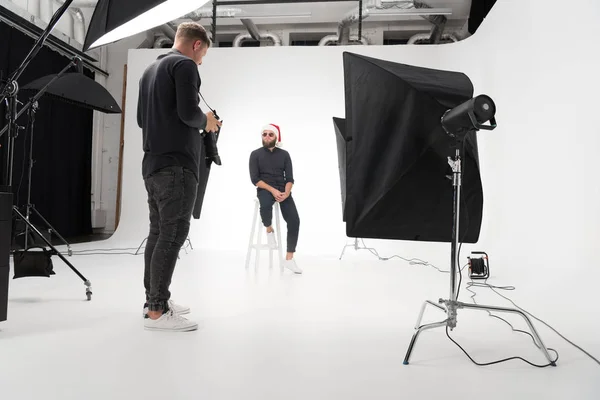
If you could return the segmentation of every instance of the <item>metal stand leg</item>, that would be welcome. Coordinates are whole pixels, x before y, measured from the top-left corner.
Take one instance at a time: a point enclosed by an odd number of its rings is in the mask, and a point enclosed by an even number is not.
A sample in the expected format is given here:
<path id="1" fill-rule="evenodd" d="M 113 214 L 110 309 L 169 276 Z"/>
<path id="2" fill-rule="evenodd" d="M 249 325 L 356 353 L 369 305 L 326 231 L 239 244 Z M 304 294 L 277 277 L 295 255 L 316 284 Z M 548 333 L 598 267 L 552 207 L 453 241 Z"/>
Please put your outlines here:
<path id="1" fill-rule="evenodd" d="M 358 244 L 358 238 L 355 238 L 354 240 L 354 244 L 347 244 L 345 245 L 339 258 L 339 260 L 341 260 L 345 252 L 346 248 L 351 247 L 353 247 L 355 251 L 362 250 L 370 250 L 375 251 L 375 249 L 374 248 L 360 247 Z"/>
<path id="2" fill-rule="evenodd" d="M 67 247 L 67 252 L 69 256 L 72 256 L 72 250 L 70 245 L 54 228 L 37 210 L 33 204 L 29 204 L 27 207 L 32 210 L 44 223 L 48 229 L 49 234 L 56 234 L 56 235 Z"/>
<path id="3" fill-rule="evenodd" d="M 427 300 L 423 303 L 423 304 L 416 323 L 415 325 L 415 329 L 418 329 L 421 323 L 426 307 L 428 304 L 440 309 L 444 312 L 446 312 L 445 308 L 431 301 Z"/>
<path id="4" fill-rule="evenodd" d="M 22 215 L 16 206 L 13 206 L 13 210 L 18 216 L 22 220 L 27 224 L 29 228 L 33 230 L 46 244 L 48 246 L 52 249 L 53 253 L 59 257 L 66 264 L 83 280 L 86 287 L 86 296 L 88 301 L 91 300 L 92 291 L 91 290 L 91 285 L 90 281 L 85 278 L 61 253 L 43 236 L 41 232 Z"/>
<path id="5" fill-rule="evenodd" d="M 139 251 L 140 251 L 144 244 L 147 240 L 147 236 L 146 238 L 144 238 L 137 250 L 136 249 L 135 255 L 138 255 Z"/>
<path id="6" fill-rule="evenodd" d="M 528 316 L 523 312 L 516 309 L 464 303 L 458 301 L 456 279 L 457 269 L 459 265 L 457 252 L 459 239 L 459 223 L 461 176 L 461 163 L 460 150 L 462 142 L 458 141 L 454 160 L 449 158 L 448 161 L 453 171 L 453 184 L 454 188 L 453 205 L 453 225 L 451 249 L 450 290 L 450 295 L 448 300 L 440 299 L 439 303 L 444 305 L 445 307 L 430 301 L 425 301 L 421 308 L 413 336 L 410 343 L 403 364 L 408 365 L 415 345 L 419 336 L 422 331 L 439 327 L 445 326 L 451 330 L 457 326 L 457 309 L 469 309 L 485 311 L 491 311 L 511 313 L 517 314 L 524 318 L 530 329 L 536 345 L 539 344 L 539 348 L 552 366 L 556 366 L 543 342 Z M 447 316 L 446 320 L 439 322 L 419 326 L 421 322 L 427 304 L 432 305 L 446 312 Z"/>

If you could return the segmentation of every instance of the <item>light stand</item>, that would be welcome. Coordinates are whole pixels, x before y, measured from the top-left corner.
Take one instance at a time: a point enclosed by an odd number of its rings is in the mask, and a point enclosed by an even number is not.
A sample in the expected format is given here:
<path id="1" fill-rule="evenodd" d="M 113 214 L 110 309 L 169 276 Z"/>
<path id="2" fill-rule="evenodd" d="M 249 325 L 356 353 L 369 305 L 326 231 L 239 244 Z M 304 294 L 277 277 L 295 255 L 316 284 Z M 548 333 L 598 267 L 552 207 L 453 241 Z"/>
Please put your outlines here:
<path id="1" fill-rule="evenodd" d="M 80 63 L 80 59 L 74 58 L 67 67 L 32 98 L 17 115 L 17 98 L 19 90 L 18 80 L 31 61 L 39 52 L 48 36 L 62 16 L 67 10 L 74 0 L 66 0 L 53 16 L 47 27 L 42 34 L 24 60 L 14 73 L 8 78 L 7 83 L 3 89 L 0 98 L 0 102 L 7 100 L 7 113 L 8 125 L 0 134 L 0 138 L 4 132 L 8 130 L 8 139 L 5 174 L 2 182 L 3 190 L 12 191 L 12 183 L 14 152 L 14 144 L 20 128 L 17 124 L 17 118 L 34 104 L 37 106 L 37 101 L 52 83 L 69 68 Z M 86 287 L 86 294 L 87 300 L 91 300 L 91 284 L 50 242 L 19 210 L 16 206 L 13 205 L 13 210 L 16 215 L 52 249 L 52 254 L 57 255 L 63 261 L 83 280 Z M 10 241 L 11 237 L 4 238 L 4 240 Z"/>
<path id="2" fill-rule="evenodd" d="M 341 260 L 345 252 L 346 248 L 351 247 L 353 247 L 355 251 L 362 250 L 377 251 L 373 248 L 361 247 L 358 245 L 358 238 L 355 238 L 354 240 L 354 244 L 347 244 L 345 245 L 339 258 L 339 260 Z"/>
<path id="3" fill-rule="evenodd" d="M 72 250 L 69 244 L 59 233 L 40 213 L 31 202 L 31 197 L 32 175 L 34 161 L 33 158 L 33 144 L 35 120 L 35 114 L 38 109 L 38 100 L 44 93 L 40 91 L 35 97 L 30 100 L 29 117 L 30 123 L 29 127 L 30 131 L 29 159 L 28 186 L 26 210 L 25 216 L 27 221 L 30 221 L 31 211 L 32 211 L 43 221 L 50 235 L 56 234 L 67 247 L 67 252 L 69 256 L 72 256 Z M 59 78 L 73 65 L 77 63 L 75 59 L 52 80 L 48 83 L 47 87 L 49 87 L 54 81 Z M 24 250 L 28 250 L 29 230 L 29 225 L 25 225 L 24 246 Z"/>
<path id="4" fill-rule="evenodd" d="M 439 298 L 438 304 L 431 301 L 424 301 L 415 326 L 415 331 L 410 343 L 403 364 L 408 365 L 416 342 L 421 332 L 426 330 L 444 326 L 453 330 L 457 325 L 457 309 L 470 309 L 474 310 L 503 312 L 516 314 L 521 316 L 530 328 L 536 344 L 541 350 L 552 366 L 556 366 L 556 362 L 551 357 L 529 317 L 523 312 L 517 309 L 465 303 L 458 301 L 457 295 L 456 274 L 459 267 L 458 253 L 460 198 L 461 192 L 462 172 L 461 147 L 465 136 L 474 132 L 479 129 L 493 130 L 497 126 L 494 118 L 495 108 L 492 100 L 486 96 L 479 96 L 446 112 L 442 118 L 443 127 L 449 135 L 456 138 L 456 146 L 454 159 L 448 158 L 448 162 L 452 168 L 453 174 L 453 226 L 451 246 L 450 291 L 448 300 Z M 447 314 L 447 318 L 443 321 L 420 325 L 427 304 L 437 307 Z M 482 125 L 481 121 L 488 121 L 492 122 L 490 126 Z"/>

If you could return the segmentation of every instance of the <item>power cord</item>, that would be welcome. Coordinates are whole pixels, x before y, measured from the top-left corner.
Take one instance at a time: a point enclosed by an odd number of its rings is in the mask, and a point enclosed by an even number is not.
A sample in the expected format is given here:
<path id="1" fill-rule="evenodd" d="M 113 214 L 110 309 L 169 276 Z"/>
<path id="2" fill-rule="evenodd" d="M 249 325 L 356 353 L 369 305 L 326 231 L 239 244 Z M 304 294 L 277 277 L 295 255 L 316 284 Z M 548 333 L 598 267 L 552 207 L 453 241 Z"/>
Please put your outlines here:
<path id="1" fill-rule="evenodd" d="M 85 256 L 90 255 L 130 255 L 137 256 L 144 254 L 145 245 L 141 247 L 121 248 L 105 248 L 91 249 L 71 251 L 73 255 L 81 255 Z M 181 250 L 186 250 L 191 247 L 190 243 L 186 239 L 186 243 L 181 248 Z"/>
<path id="2" fill-rule="evenodd" d="M 595 362 L 600 365 L 600 361 L 585 350 L 568 339 L 554 328 L 547 323 L 524 309 L 517 305 L 514 301 L 498 292 L 496 289 L 503 290 L 515 290 L 514 287 L 509 287 L 513 289 L 505 289 L 502 287 L 495 286 L 485 283 L 481 283 L 477 284 L 475 283 L 469 286 L 485 287 L 490 289 L 503 298 L 509 301 L 514 307 L 528 315 L 543 324 L 550 329 L 560 337 L 568 343 L 582 352 L 590 358 Z M 493 317 L 500 318 L 495 316 Z"/>
<path id="3" fill-rule="evenodd" d="M 540 322 L 546 326 L 567 342 L 585 354 L 598 364 L 600 365 L 600 361 L 582 348 L 566 338 L 550 325 L 517 305 L 514 301 L 497 291 L 500 290 L 513 291 L 517 289 L 513 286 L 498 286 L 487 283 L 487 277 L 483 282 L 483 283 L 471 281 L 467 283 L 466 290 L 472 293 L 471 299 L 474 304 L 477 304 L 475 297 L 477 293 L 470 289 L 476 287 L 489 288 L 501 297 L 509 301 L 514 307 Z M 449 335 L 448 328 L 446 328 L 446 333 L 449 339 L 461 349 L 475 365 L 485 366 L 516 359 L 519 359 L 535 367 L 544 368 L 553 365 L 559 358 L 559 354 L 555 349 L 549 348 L 546 349 L 553 352 L 557 355 L 552 364 L 540 365 L 534 364 L 520 357 L 513 357 L 487 363 L 478 363 Z M 529 335 L 537 348 L 541 349 L 532 334 L 528 332 L 514 328 L 513 325 L 504 319 L 488 311 L 489 316 L 500 320 L 506 323 L 513 331 Z"/>

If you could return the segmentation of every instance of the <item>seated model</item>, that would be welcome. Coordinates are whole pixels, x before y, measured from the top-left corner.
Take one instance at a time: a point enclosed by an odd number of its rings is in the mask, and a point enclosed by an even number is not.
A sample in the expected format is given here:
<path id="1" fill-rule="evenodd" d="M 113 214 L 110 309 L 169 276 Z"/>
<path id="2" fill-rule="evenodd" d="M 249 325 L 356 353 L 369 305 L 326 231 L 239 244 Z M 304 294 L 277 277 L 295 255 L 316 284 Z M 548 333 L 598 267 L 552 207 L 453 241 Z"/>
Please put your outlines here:
<path id="1" fill-rule="evenodd" d="M 284 263 L 285 267 L 298 274 L 303 272 L 296 264 L 294 256 L 298 239 L 300 219 L 291 192 L 294 183 L 292 163 L 289 153 L 281 148 L 281 137 L 279 127 L 273 124 L 269 124 L 262 129 L 262 147 L 255 150 L 250 154 L 249 165 L 251 182 L 257 187 L 257 194 L 260 204 L 260 213 L 263 224 L 266 228 L 268 244 L 272 248 L 276 248 L 277 244 L 272 223 L 272 209 L 275 202 L 279 203 L 282 215 L 287 225 L 287 254 Z"/>

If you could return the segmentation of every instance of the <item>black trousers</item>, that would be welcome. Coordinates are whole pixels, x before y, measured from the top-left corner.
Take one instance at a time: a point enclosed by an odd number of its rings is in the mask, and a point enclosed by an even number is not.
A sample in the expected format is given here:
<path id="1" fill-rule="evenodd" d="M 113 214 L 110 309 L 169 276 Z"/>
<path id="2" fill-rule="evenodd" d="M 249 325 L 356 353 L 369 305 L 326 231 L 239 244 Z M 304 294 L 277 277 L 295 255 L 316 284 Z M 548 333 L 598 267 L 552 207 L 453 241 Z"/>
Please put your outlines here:
<path id="1" fill-rule="evenodd" d="M 178 254 L 188 235 L 191 217 L 196 197 L 198 181 L 194 173 L 181 167 L 168 167 L 160 170 L 145 179 L 145 185 L 148 195 L 150 227 L 145 250 L 145 260 L 144 283 L 146 294 L 146 304 L 150 311 L 165 311 L 169 309 L 168 304 L 171 294 L 169 290 Z"/>
<path id="2" fill-rule="evenodd" d="M 287 252 L 295 252 L 298 240 L 300 221 L 297 209 L 292 194 L 282 202 L 279 203 L 283 219 L 284 219 L 287 225 Z M 260 214 L 264 226 L 268 227 L 272 225 L 272 209 L 276 200 L 271 193 L 263 189 L 258 189 L 257 194 L 260 204 Z"/>

